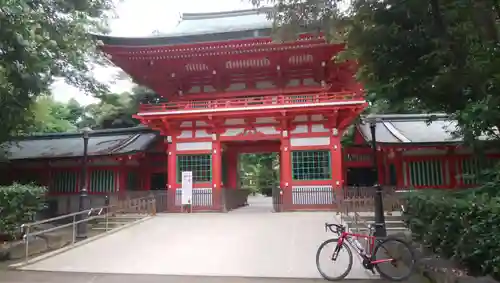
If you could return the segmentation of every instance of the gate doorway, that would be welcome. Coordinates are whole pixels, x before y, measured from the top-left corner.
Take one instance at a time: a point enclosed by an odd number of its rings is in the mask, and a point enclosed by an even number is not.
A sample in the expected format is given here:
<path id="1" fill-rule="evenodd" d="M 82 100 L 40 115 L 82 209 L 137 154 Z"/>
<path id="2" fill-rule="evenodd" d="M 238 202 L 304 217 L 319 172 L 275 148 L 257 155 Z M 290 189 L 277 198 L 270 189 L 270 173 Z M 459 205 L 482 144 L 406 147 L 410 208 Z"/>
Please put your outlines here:
<path id="1" fill-rule="evenodd" d="M 249 192 L 248 201 L 248 206 L 243 210 L 258 212 L 277 212 L 281 211 L 280 200 L 280 165 L 279 161 L 280 141 L 247 141 L 243 142 L 230 142 L 224 145 L 224 154 L 229 158 L 223 158 L 223 164 L 224 160 L 231 161 L 222 165 L 228 169 L 223 171 L 223 176 L 224 184 L 228 184 L 231 188 L 233 183 L 236 189 L 246 190 Z"/>
<path id="2" fill-rule="evenodd" d="M 264 209 L 279 211 L 274 205 L 276 201 L 275 194 L 279 192 L 279 155 L 276 153 L 247 153 L 239 155 L 239 159 L 240 181 L 242 188 L 250 191 L 249 202 L 249 206 L 258 206 Z"/>

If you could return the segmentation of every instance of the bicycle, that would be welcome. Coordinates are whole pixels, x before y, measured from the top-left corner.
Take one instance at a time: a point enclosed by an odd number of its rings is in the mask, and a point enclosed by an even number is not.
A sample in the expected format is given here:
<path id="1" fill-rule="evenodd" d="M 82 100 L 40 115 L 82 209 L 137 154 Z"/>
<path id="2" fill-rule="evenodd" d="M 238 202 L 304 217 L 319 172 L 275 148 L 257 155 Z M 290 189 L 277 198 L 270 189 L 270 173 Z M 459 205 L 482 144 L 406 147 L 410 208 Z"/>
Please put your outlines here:
<path id="1" fill-rule="evenodd" d="M 335 281 L 344 279 L 351 271 L 353 263 L 353 255 L 350 247 L 351 245 L 361 258 L 363 267 L 375 274 L 374 268 L 379 273 L 382 278 L 392 281 L 402 281 L 410 277 L 414 270 L 416 262 L 414 252 L 408 243 L 400 239 L 392 237 L 388 237 L 381 239 L 376 238 L 373 234 L 374 229 L 377 225 L 369 225 L 370 233 L 367 235 L 346 232 L 346 227 L 342 225 L 325 223 L 325 231 L 328 232 L 328 230 L 340 236 L 339 238 L 334 238 L 324 241 L 319 247 L 316 254 L 316 265 L 319 272 L 323 278 L 329 281 Z M 323 249 L 330 243 L 336 244 L 330 259 L 334 264 L 337 259 L 340 252 L 345 249 L 348 255 L 348 262 L 347 269 L 340 276 L 334 277 L 328 276 L 320 265 L 320 255 Z M 393 258 L 386 247 L 392 244 L 402 244 L 402 248 L 406 249 L 409 253 L 409 258 L 404 259 L 409 262 L 409 267 L 407 262 L 402 264 L 408 268 L 408 272 L 405 272 L 404 275 L 397 277 L 389 274 L 381 269 L 379 265 L 387 262 L 397 269 L 399 261 L 403 258 Z M 367 249 L 363 248 L 358 241 L 353 241 L 353 238 L 363 238 L 367 240 Z M 378 258 L 377 253 L 379 250 L 384 251 L 388 258 Z M 349 246 L 346 242 L 350 244 Z"/>

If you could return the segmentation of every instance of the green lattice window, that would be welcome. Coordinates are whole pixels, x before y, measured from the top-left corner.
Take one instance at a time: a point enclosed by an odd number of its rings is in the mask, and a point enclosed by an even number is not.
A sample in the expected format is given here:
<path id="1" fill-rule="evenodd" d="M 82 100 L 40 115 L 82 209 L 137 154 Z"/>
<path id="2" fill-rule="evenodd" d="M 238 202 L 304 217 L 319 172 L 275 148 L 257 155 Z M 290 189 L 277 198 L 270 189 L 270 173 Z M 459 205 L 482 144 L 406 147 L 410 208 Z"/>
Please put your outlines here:
<path id="1" fill-rule="evenodd" d="M 422 187 L 431 186 L 440 186 L 446 184 L 445 177 L 448 175 L 444 172 L 446 171 L 441 160 L 428 160 L 424 161 L 416 161 L 408 163 L 410 176 L 410 185 L 417 186 L 424 186 Z"/>
<path id="2" fill-rule="evenodd" d="M 211 182 L 212 173 L 211 166 L 211 154 L 203 154 L 201 155 L 177 155 L 177 182 L 181 183 L 182 173 L 184 171 L 191 171 L 193 176 L 193 183 L 206 182 Z"/>
<path id="3" fill-rule="evenodd" d="M 462 174 L 462 178 L 465 185 L 473 185 L 478 184 L 478 178 L 481 171 L 493 165 L 493 160 L 489 159 L 484 160 L 483 163 L 477 158 L 473 157 L 474 158 L 464 159 L 461 160 Z"/>
<path id="4" fill-rule="evenodd" d="M 90 191 L 96 193 L 104 193 L 115 192 L 116 185 L 115 172 L 111 170 L 93 170 L 90 174 Z"/>
<path id="5" fill-rule="evenodd" d="M 294 180 L 324 180 L 331 179 L 331 172 L 330 151 L 292 151 L 292 176 Z"/>
<path id="6" fill-rule="evenodd" d="M 77 185 L 78 177 L 78 173 L 74 171 L 56 171 L 52 173 L 51 183 L 49 189 L 52 193 L 72 193 L 77 192 L 78 183 Z"/>

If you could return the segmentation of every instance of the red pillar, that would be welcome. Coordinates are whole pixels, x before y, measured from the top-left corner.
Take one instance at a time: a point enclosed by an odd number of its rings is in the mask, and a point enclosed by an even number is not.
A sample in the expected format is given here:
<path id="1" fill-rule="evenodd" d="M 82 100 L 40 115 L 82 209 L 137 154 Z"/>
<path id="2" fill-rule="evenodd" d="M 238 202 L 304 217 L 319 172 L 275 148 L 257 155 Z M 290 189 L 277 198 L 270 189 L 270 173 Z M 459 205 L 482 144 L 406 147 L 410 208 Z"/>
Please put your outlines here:
<path id="1" fill-rule="evenodd" d="M 144 166 L 145 166 L 145 173 L 146 171 L 145 177 L 144 190 L 150 190 L 151 188 L 151 171 L 149 159 Z"/>
<path id="2" fill-rule="evenodd" d="M 454 148 L 449 148 L 447 156 L 447 160 L 446 160 L 449 171 L 449 188 L 456 188 L 457 186 L 457 177 L 456 179 L 457 173 L 457 159 Z"/>
<path id="3" fill-rule="evenodd" d="M 394 164 L 396 173 L 397 185 L 397 189 L 400 189 L 405 187 L 404 176 L 405 172 L 404 171 L 403 164 L 402 151 L 398 150 L 399 151 L 395 151 L 395 155 Z"/>
<path id="4" fill-rule="evenodd" d="M 221 201 L 221 192 L 222 176 L 221 172 L 222 168 L 221 143 L 218 134 L 213 134 L 212 149 L 212 201 L 213 199 L 212 205 L 214 209 L 218 210 L 222 210 Z"/>
<path id="5" fill-rule="evenodd" d="M 118 189 L 117 191 L 121 193 L 125 193 L 127 189 L 127 174 L 126 161 L 122 161 L 120 167 L 118 177 L 119 175 L 118 185 Z"/>
<path id="6" fill-rule="evenodd" d="M 168 182 L 167 189 L 167 194 L 168 210 L 170 211 L 175 210 L 175 204 L 177 184 L 177 170 L 176 145 L 175 140 L 172 136 L 172 140 L 167 146 L 167 184 Z"/>
<path id="7" fill-rule="evenodd" d="M 282 198 L 282 210 L 286 210 L 293 205 L 292 194 L 292 177 L 291 158 L 291 154 L 290 139 L 288 134 L 288 130 L 283 130 L 281 138 L 280 155 L 280 187 L 283 193 Z"/>
<path id="8" fill-rule="evenodd" d="M 331 164 L 332 175 L 331 173 L 332 181 L 332 188 L 334 192 L 336 199 L 342 198 L 343 196 L 342 188 L 344 183 L 343 176 L 343 167 L 342 163 L 343 159 L 341 141 L 341 137 L 340 139 L 341 133 L 335 128 L 333 128 L 331 133 L 330 140 Z"/>

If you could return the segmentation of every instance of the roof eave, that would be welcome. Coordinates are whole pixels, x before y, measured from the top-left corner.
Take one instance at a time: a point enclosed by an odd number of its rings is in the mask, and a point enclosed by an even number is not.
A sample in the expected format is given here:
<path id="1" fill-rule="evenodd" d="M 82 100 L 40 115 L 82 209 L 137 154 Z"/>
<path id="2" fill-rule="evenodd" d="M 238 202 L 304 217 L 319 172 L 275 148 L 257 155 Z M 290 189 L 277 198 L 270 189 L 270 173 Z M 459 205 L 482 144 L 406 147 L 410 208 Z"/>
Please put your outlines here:
<path id="1" fill-rule="evenodd" d="M 83 157 L 84 156 L 52 156 L 50 157 L 45 157 L 29 158 L 9 159 L 10 163 L 18 161 L 45 161 L 57 159 L 58 160 L 64 160 L 79 159 Z M 88 157 L 96 158 L 105 157 L 112 157 L 125 156 L 129 155 L 143 152 L 145 150 L 134 150 L 132 151 L 124 152 L 120 153 L 102 154 L 88 155 Z"/>

